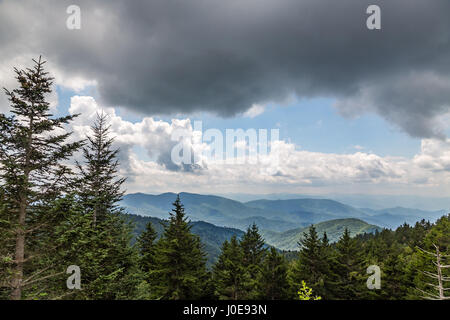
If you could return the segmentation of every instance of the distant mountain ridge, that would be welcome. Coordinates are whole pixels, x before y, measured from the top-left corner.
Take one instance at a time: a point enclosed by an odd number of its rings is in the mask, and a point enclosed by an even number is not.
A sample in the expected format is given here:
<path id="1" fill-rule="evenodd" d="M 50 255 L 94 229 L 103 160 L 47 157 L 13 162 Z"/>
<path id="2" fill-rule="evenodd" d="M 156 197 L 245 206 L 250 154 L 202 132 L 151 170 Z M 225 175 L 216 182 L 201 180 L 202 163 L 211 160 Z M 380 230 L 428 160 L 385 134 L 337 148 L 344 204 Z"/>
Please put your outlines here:
<path id="1" fill-rule="evenodd" d="M 360 219 L 368 223 L 394 229 L 405 222 L 412 224 L 424 218 L 433 221 L 445 213 L 445 210 L 433 212 L 398 207 L 390 209 L 376 210 L 364 208 L 356 208 L 334 200 L 313 198 L 277 200 L 255 200 L 244 203 L 218 196 L 187 193 L 180 193 L 181 201 L 185 205 L 186 211 L 192 221 L 204 221 L 218 226 L 229 227 L 245 230 L 251 223 L 256 223 L 260 229 L 282 232 L 330 220 L 352 218 Z M 121 204 L 129 213 L 166 219 L 177 194 L 173 193 L 165 193 L 158 195 L 140 193 L 125 195 Z"/>
<path id="2" fill-rule="evenodd" d="M 384 227 L 391 228 L 395 228 L 405 223 L 414 224 L 418 221 L 424 219 L 433 222 L 437 219 L 446 214 L 448 210 L 427 211 L 418 209 L 399 207 L 395 207 L 393 208 L 389 208 L 378 210 L 367 208 L 359 208 L 363 211 L 370 215 L 370 217 L 366 217 L 363 219 L 367 222 L 376 224 Z"/>
<path id="3" fill-rule="evenodd" d="M 217 196 L 186 193 L 180 193 L 180 197 L 192 221 L 205 221 L 218 226 L 225 226 L 245 230 L 250 224 L 255 223 L 262 229 L 277 231 L 283 231 L 319 222 L 338 218 L 361 217 L 366 215 L 364 212 L 332 200 L 322 199 L 300 199 L 277 201 L 260 200 L 244 203 Z M 140 193 L 126 195 L 121 203 L 129 213 L 145 216 L 150 216 L 165 219 L 172 207 L 172 203 L 178 194 L 172 193 L 164 193 L 160 195 L 151 195 Z"/>
<path id="4" fill-rule="evenodd" d="M 185 193 L 180 193 L 180 197 L 183 204 L 189 217 L 193 221 L 205 221 L 216 225 L 237 228 L 244 230 L 254 222 L 262 228 L 268 228 L 280 231 L 287 230 L 293 227 L 291 222 L 280 219 L 271 219 L 272 213 L 256 208 L 251 208 L 240 202 L 221 197 L 216 196 Z M 159 195 L 151 195 L 140 193 L 125 195 L 121 203 L 129 213 L 145 216 L 150 216 L 162 219 L 166 219 L 178 194 L 172 193 L 166 193 Z"/>
<path id="5" fill-rule="evenodd" d="M 326 231 L 330 243 L 338 241 L 341 236 L 344 232 L 345 228 L 347 228 L 352 236 L 354 236 L 365 233 L 373 233 L 377 231 L 381 231 L 383 229 L 377 226 L 369 224 L 359 219 L 353 218 L 348 219 L 339 219 L 331 220 L 315 224 L 316 231 L 321 238 Z M 299 250 L 298 241 L 303 238 L 303 234 L 308 232 L 309 227 L 305 227 L 286 231 L 284 232 L 276 232 L 264 230 L 261 231 L 262 235 L 267 243 L 282 250 L 289 250 L 294 251 Z"/>

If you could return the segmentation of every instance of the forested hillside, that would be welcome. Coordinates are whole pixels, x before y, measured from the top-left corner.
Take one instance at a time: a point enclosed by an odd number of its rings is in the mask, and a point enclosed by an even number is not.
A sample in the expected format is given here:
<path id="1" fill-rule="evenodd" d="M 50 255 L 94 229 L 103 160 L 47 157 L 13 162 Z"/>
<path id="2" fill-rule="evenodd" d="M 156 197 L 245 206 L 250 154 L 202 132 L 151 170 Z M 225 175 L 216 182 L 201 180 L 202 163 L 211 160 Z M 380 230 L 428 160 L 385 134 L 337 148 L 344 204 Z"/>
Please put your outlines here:
<path id="1" fill-rule="evenodd" d="M 379 226 L 371 225 L 359 219 L 337 219 L 335 220 L 331 220 L 315 224 L 314 226 L 319 234 L 326 233 L 330 242 L 332 243 L 338 241 L 346 229 L 349 231 L 352 237 L 360 234 L 371 233 L 383 230 Z M 277 232 L 262 230 L 261 232 L 267 243 L 280 249 L 285 250 L 299 250 L 298 241 L 303 238 L 304 233 L 308 231 L 308 227 L 304 227 L 286 231 L 284 232 Z"/>

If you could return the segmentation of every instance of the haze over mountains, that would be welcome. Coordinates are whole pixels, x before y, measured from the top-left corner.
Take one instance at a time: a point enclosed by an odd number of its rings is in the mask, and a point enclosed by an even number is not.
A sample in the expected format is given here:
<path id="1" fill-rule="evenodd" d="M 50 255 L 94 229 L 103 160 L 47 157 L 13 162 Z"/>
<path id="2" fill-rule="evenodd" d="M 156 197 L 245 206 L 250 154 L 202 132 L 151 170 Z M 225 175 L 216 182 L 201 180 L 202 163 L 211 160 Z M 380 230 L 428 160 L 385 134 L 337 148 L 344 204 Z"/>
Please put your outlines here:
<path id="1" fill-rule="evenodd" d="M 355 194 L 330 194 L 322 195 L 300 194 L 279 193 L 265 194 L 245 194 L 241 193 L 237 194 L 232 193 L 230 194 L 221 194 L 220 196 L 243 202 L 253 201 L 261 199 L 274 200 L 304 199 L 308 198 L 317 199 L 330 199 L 358 208 L 369 208 L 379 210 L 389 208 L 401 207 L 418 209 L 426 211 L 436 211 L 444 209 L 448 212 L 450 209 L 450 197 L 431 197 L 411 195 L 377 195 Z"/>
<path id="2" fill-rule="evenodd" d="M 398 207 L 379 210 L 368 208 L 356 208 L 334 200 L 326 199 L 312 199 L 308 198 L 302 199 L 274 200 L 256 200 L 245 203 L 218 196 L 187 193 L 179 193 L 189 218 L 193 221 L 204 221 L 215 225 L 235 228 L 244 230 L 254 222 L 263 230 L 282 232 L 329 220 L 355 218 L 362 220 L 368 223 L 388 228 L 395 228 L 405 222 L 412 223 L 424 219 L 432 221 L 445 214 L 447 210 L 428 211 Z M 166 219 L 177 194 L 173 193 L 165 193 L 158 195 L 140 193 L 125 195 L 122 204 L 129 213 Z"/>

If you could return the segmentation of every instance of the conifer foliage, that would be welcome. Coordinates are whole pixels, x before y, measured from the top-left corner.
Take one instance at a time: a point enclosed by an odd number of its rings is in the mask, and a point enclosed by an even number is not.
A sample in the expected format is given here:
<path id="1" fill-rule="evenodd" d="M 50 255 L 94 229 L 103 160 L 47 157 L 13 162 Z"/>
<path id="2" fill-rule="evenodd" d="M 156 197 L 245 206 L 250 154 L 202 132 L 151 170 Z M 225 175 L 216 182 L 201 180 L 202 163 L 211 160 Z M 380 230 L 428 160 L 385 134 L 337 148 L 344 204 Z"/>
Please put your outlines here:
<path id="1" fill-rule="evenodd" d="M 125 181 L 125 178 L 118 178 L 117 175 L 119 164 L 117 157 L 119 152 L 118 148 L 113 150 L 112 146 L 114 139 L 109 136 L 110 127 L 107 122 L 107 115 L 103 113 L 97 114 L 97 118 L 92 128 L 92 135 L 87 136 L 88 144 L 83 147 L 83 153 L 85 161 L 85 166 L 77 164 L 80 172 L 79 189 L 79 195 L 86 210 L 91 213 L 94 226 L 98 221 L 102 221 L 108 214 L 116 212 L 118 209 L 117 204 L 123 196 L 122 185 Z"/>
<path id="2" fill-rule="evenodd" d="M 203 296 L 203 287 L 207 279 L 205 252 L 203 252 L 202 245 L 198 236 L 192 234 L 190 230 L 191 228 L 186 218 L 184 208 L 178 195 L 176 200 L 173 204 L 174 207 L 171 212 L 169 222 L 165 227 L 163 237 L 158 241 L 155 254 L 154 281 L 152 286 L 155 291 L 155 298 L 160 299 L 182 300 L 189 299 L 197 299 Z"/>
<path id="3" fill-rule="evenodd" d="M 79 175 L 77 183 L 77 194 L 78 204 L 81 208 L 81 216 L 75 216 L 76 220 L 68 231 L 76 236 L 70 241 L 65 240 L 61 245 L 70 243 L 65 252 L 66 256 L 63 260 L 80 266 L 83 271 L 83 277 L 84 289 L 78 294 L 77 298 L 102 299 L 110 299 L 125 298 L 133 295 L 136 285 L 140 280 L 141 275 L 138 271 L 137 261 L 138 255 L 137 249 L 130 245 L 131 237 L 131 226 L 127 223 L 122 215 L 122 209 L 117 205 L 124 193 L 121 188 L 126 179 L 118 177 L 118 149 L 113 149 L 112 145 L 114 140 L 110 137 L 107 116 L 103 114 L 97 114 L 97 118 L 91 129 L 93 134 L 87 136 L 87 144 L 83 146 L 84 166 L 78 163 Z"/>
<path id="4" fill-rule="evenodd" d="M 45 62 L 40 58 L 34 61 L 34 68 L 14 69 L 19 87 L 11 91 L 4 89 L 11 106 L 11 115 L 0 114 L 0 171 L 1 191 L 3 204 L 1 221 L 2 247 L 2 259 L 7 269 L 3 284 L 11 289 L 10 298 L 17 300 L 24 297 L 26 288 L 33 282 L 45 276 L 43 271 L 51 267 L 33 265 L 37 259 L 43 256 L 42 243 L 38 237 L 44 233 L 48 236 L 53 233 L 57 217 L 49 215 L 49 207 L 69 189 L 70 169 L 62 163 L 70 157 L 81 146 L 80 142 L 67 142 L 71 133 L 64 130 L 64 125 L 70 122 L 75 116 L 54 118 L 50 112 L 50 105 L 46 98 L 51 91 L 52 79 L 44 69 Z M 41 266 L 42 270 L 34 270 Z"/>

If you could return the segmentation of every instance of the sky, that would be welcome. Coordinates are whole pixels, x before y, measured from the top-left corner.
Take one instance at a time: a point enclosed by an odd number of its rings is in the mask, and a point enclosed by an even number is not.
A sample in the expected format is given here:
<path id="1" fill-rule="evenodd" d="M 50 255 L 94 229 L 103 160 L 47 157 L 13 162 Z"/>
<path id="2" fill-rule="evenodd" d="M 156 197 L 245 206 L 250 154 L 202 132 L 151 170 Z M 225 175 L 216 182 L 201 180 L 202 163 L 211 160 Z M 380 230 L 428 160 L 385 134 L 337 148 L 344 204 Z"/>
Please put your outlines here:
<path id="1" fill-rule="evenodd" d="M 98 112 L 107 112 L 116 146 L 120 148 L 121 175 L 127 177 L 126 188 L 128 192 L 175 192 L 269 194 L 277 193 L 304 194 L 354 193 L 408 195 L 445 197 L 450 190 L 450 26 L 448 0 L 417 0 L 373 1 L 357 0 L 230 0 L 70 1 L 22 1 L 2 0 L 0 6 L 0 87 L 15 88 L 13 67 L 25 68 L 32 65 L 32 59 L 42 55 L 47 61 L 47 69 L 55 79 L 53 92 L 49 97 L 55 115 L 82 113 L 67 129 L 74 132 L 73 139 L 84 139 Z M 279 129 L 279 141 L 270 142 L 270 154 L 258 156 L 257 162 L 229 163 L 207 156 L 213 143 L 201 139 L 208 129 L 219 130 L 225 137 L 226 129 L 247 129 Z M 173 163 L 172 152 L 180 142 L 173 139 L 173 134 L 180 130 L 185 134 L 181 141 L 197 158 L 196 164 Z M 370 30 L 366 27 L 367 7 L 376 3 L 381 9 L 381 30 Z M 81 29 L 70 30 L 67 26 L 67 8 L 75 3 L 80 9 Z M 8 112 L 8 104 L 3 95 L 0 99 L 0 112 Z M 201 132 L 193 123 L 202 121 Z M 235 143 L 238 148 L 249 148 Z"/>

